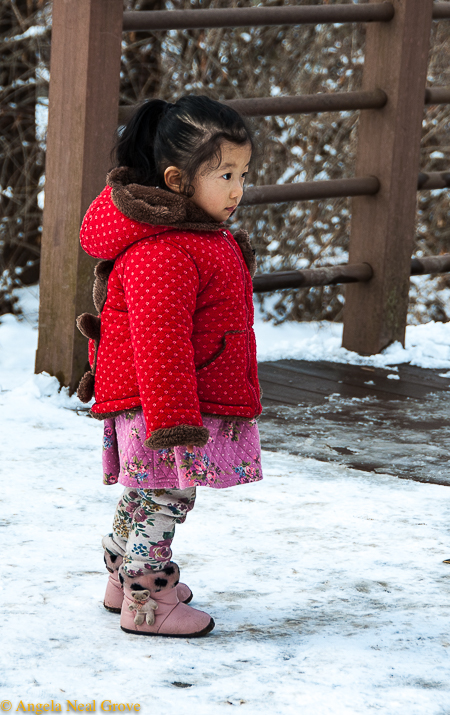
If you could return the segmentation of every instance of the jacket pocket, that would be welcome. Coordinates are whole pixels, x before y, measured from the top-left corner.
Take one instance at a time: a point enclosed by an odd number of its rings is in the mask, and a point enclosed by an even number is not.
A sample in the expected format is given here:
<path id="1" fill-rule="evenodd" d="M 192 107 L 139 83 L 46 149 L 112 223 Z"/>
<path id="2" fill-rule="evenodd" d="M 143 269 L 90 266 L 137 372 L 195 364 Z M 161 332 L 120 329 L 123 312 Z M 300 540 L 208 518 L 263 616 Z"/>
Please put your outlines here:
<path id="1" fill-rule="evenodd" d="M 215 414 L 215 405 L 221 407 L 249 407 L 251 400 L 248 381 L 248 348 L 246 331 L 229 331 L 222 336 L 222 349 L 214 352 L 209 359 L 201 363 L 196 373 L 198 396 L 201 404 L 208 405 L 207 411 Z"/>
<path id="2" fill-rule="evenodd" d="M 213 363 L 216 359 L 220 357 L 225 351 L 227 347 L 227 337 L 230 335 L 243 334 L 246 332 L 242 330 L 236 330 L 232 331 L 226 331 L 222 338 L 222 344 L 219 350 L 215 353 L 209 358 L 196 367 L 196 371 L 197 373 Z"/>

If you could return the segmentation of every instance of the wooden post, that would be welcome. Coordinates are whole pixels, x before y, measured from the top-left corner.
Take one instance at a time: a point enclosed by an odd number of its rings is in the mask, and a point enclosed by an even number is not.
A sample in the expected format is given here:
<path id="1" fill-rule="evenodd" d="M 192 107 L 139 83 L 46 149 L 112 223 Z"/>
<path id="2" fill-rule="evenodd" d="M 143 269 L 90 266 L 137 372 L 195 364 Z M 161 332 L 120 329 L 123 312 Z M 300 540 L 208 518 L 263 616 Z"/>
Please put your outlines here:
<path id="1" fill-rule="evenodd" d="M 85 369 L 87 358 L 87 342 L 74 325 L 77 315 L 93 308 L 91 293 L 94 261 L 86 256 L 79 246 L 79 231 L 82 219 L 90 203 L 104 186 L 106 173 L 110 166 L 110 155 L 118 114 L 123 9 L 123 0 L 54 0 L 51 57 L 51 70 L 44 215 L 42 245 L 40 292 L 39 337 L 35 371 L 45 371 L 57 377 L 61 383 L 74 391 Z"/>
<path id="2" fill-rule="evenodd" d="M 404 343 L 408 301 L 411 259 L 414 235 L 421 132 L 424 107 L 424 97 L 432 16 L 433 0 L 392 0 L 395 10 L 394 19 L 388 23 L 375 23 L 367 26 L 365 63 L 363 82 L 363 90 L 383 89 L 389 98 L 384 109 L 363 111 L 359 121 L 358 150 L 356 176 L 376 175 L 382 187 L 377 195 L 354 198 L 349 256 L 349 263 L 370 263 L 375 275 L 369 283 L 353 284 L 346 288 L 343 346 L 361 354 L 376 354 L 395 340 Z"/>

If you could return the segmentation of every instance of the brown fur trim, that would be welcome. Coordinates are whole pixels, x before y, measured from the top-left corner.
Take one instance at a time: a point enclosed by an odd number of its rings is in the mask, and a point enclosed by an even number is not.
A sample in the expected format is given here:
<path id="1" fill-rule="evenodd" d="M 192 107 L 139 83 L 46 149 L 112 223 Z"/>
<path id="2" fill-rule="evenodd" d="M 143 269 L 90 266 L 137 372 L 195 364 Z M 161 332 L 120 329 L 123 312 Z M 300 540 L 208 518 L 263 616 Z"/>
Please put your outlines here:
<path id="1" fill-rule="evenodd" d="M 143 444 L 150 449 L 160 449 L 178 446 L 183 446 L 192 445 L 202 447 L 207 444 L 209 437 L 209 433 L 208 428 L 191 425 L 180 425 L 170 428 L 164 428 L 154 431 L 151 436 Z"/>
<path id="2" fill-rule="evenodd" d="M 93 301 L 96 309 L 100 314 L 106 302 L 107 294 L 107 287 L 109 276 L 113 269 L 114 265 L 114 261 L 108 261 L 104 260 L 99 262 L 94 269 L 95 279 L 93 289 Z"/>
<path id="3" fill-rule="evenodd" d="M 179 568 L 177 564 L 173 562 L 169 562 L 169 564 L 162 569 L 157 571 L 152 570 L 145 563 L 142 569 L 128 573 L 125 572 L 123 565 L 119 568 L 119 579 L 124 587 L 133 590 L 141 590 L 146 589 L 153 593 L 170 590 L 177 586 L 179 582 L 180 576 Z"/>
<path id="4" fill-rule="evenodd" d="M 77 391 L 77 396 L 83 403 L 87 403 L 91 400 L 94 395 L 95 378 L 92 372 L 88 370 L 81 379 Z"/>
<path id="5" fill-rule="evenodd" d="M 93 299 L 94 305 L 97 310 L 100 314 L 106 302 L 107 294 L 107 283 L 95 278 L 93 288 Z"/>
<path id="6" fill-rule="evenodd" d="M 94 271 L 95 276 L 101 280 L 107 282 L 112 271 L 114 267 L 114 261 L 110 260 L 101 260 L 96 265 Z"/>
<path id="7" fill-rule="evenodd" d="M 91 339 L 98 341 L 100 340 L 100 325 L 101 323 L 100 318 L 89 313 L 84 313 L 78 317 L 76 321 L 77 326 L 80 331 L 86 338 Z"/>
<path id="8" fill-rule="evenodd" d="M 155 187 L 144 186 L 134 182 L 133 171 L 127 167 L 118 167 L 110 172 L 107 177 L 107 184 L 112 187 L 111 197 L 114 204 L 124 215 L 133 220 L 152 225 L 162 225 L 196 231 L 216 231 L 224 228 L 224 223 L 216 221 L 196 205 L 186 196 Z M 236 232 L 234 237 L 239 246 L 252 277 L 256 272 L 256 259 L 246 231 L 241 229 Z"/>
<path id="9" fill-rule="evenodd" d="M 239 229 L 234 236 L 234 238 L 238 244 L 242 253 L 245 262 L 249 270 L 251 277 L 253 278 L 256 272 L 257 267 L 255 255 L 250 243 L 248 232 L 243 229 Z"/>
<path id="10" fill-rule="evenodd" d="M 116 208 L 129 218 L 136 221 L 156 226 L 160 225 L 178 227 L 188 230 L 201 231 L 216 231 L 224 228 L 223 223 L 215 221 L 208 214 L 198 207 L 186 196 L 155 187 L 144 186 L 134 182 L 132 170 L 126 167 L 118 167 L 110 172 L 107 177 L 107 184 L 112 187 L 111 197 Z"/>

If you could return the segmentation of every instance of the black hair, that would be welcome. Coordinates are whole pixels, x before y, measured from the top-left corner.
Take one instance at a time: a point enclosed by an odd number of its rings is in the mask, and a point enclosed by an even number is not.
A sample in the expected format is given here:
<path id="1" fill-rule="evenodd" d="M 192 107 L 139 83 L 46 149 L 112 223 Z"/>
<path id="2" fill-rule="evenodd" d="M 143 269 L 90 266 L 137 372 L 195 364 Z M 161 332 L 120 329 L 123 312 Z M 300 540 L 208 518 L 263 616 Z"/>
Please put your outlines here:
<path id="1" fill-rule="evenodd" d="M 253 142 L 249 129 L 240 115 L 230 107 L 204 96 L 183 96 L 174 104 L 158 99 L 148 100 L 139 107 L 120 133 L 115 146 L 117 166 L 126 166 L 132 169 L 136 182 L 144 185 L 165 188 L 164 171 L 168 166 L 176 166 L 181 172 L 183 179 L 182 192 L 192 196 L 192 182 L 201 165 L 216 162 L 219 166 L 221 161 L 221 144 L 224 140 L 240 145 L 249 143 L 253 151 Z"/>

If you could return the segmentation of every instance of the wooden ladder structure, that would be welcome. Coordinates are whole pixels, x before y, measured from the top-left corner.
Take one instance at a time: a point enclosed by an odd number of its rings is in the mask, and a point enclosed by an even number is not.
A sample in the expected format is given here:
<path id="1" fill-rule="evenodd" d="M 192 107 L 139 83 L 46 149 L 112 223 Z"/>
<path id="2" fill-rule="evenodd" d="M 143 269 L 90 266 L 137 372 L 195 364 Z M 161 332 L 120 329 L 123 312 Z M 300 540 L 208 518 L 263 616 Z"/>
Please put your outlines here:
<path id="1" fill-rule="evenodd" d="M 432 20 L 450 19 L 450 3 L 427 0 L 394 0 L 361 4 L 263 7 L 123 13 L 123 0 L 54 0 L 44 220 L 42 243 L 40 319 L 36 372 L 46 371 L 74 391 L 85 369 L 87 357 L 86 341 L 76 329 L 75 318 L 93 306 L 91 297 L 93 262 L 79 247 L 79 226 L 90 203 L 103 188 L 118 117 L 121 40 L 123 31 L 274 25 L 368 22 L 362 91 L 308 96 L 233 100 L 228 102 L 244 115 L 259 116 L 360 109 L 356 178 L 249 188 L 242 202 L 249 204 L 353 196 L 352 219 L 348 266 L 269 274 L 255 277 L 254 291 L 347 282 L 344 316 L 343 347 L 364 354 L 375 354 L 394 341 L 404 342 L 410 273 L 430 273 L 450 270 L 449 256 L 412 261 L 417 190 L 450 187 L 450 173 L 419 174 L 420 141 L 424 104 L 450 103 L 450 88 L 426 89 L 426 76 Z"/>

